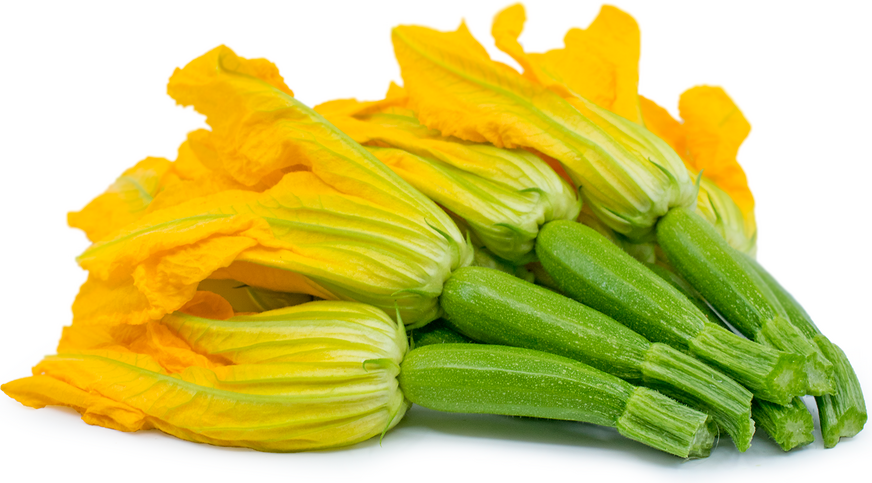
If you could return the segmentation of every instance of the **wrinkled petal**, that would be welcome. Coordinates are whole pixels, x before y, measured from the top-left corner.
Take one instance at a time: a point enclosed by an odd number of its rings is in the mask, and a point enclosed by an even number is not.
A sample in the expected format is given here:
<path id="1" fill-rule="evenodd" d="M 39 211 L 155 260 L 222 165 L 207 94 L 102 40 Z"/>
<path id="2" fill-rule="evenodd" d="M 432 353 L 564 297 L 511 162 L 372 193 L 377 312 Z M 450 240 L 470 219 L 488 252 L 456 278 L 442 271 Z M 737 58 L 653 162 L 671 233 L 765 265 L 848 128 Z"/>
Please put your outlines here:
<path id="1" fill-rule="evenodd" d="M 86 423 L 128 432 L 153 428 L 146 420 L 146 415 L 141 411 L 131 406 L 93 392 L 87 391 L 50 376 L 40 375 L 29 377 L 15 380 L 0 386 L 5 393 L 19 402 L 26 406 L 38 409 L 51 405 L 61 405 L 70 407 L 82 414 L 82 418 Z"/>
<path id="2" fill-rule="evenodd" d="M 162 158 L 146 158 L 127 170 L 102 194 L 94 199 L 79 212 L 68 213 L 68 223 L 71 227 L 83 230 L 91 241 L 95 242 L 102 239 L 140 217 L 154 198 L 168 182 L 167 178 L 172 176 L 172 162 Z"/>
<path id="3" fill-rule="evenodd" d="M 568 31 L 564 40 L 566 50 L 569 55 L 569 62 L 558 66 L 568 87 L 581 96 L 633 122 L 641 122 L 638 94 L 640 47 L 641 43 L 638 25 L 630 15 L 614 7 L 606 5 L 602 7 L 598 15 L 586 30 L 575 28 Z"/>
<path id="4" fill-rule="evenodd" d="M 492 34 L 498 48 L 513 57 L 524 69 L 524 75 L 565 97 L 581 96 L 610 111 L 634 122 L 642 122 L 637 94 L 639 75 L 638 68 L 640 53 L 640 34 L 638 26 L 632 17 L 615 7 L 603 6 L 599 14 L 587 29 L 572 28 L 564 37 L 565 48 L 551 50 L 542 54 L 526 54 L 518 41 L 525 21 L 524 7 L 519 4 L 505 9 L 496 16 L 492 28 Z"/>

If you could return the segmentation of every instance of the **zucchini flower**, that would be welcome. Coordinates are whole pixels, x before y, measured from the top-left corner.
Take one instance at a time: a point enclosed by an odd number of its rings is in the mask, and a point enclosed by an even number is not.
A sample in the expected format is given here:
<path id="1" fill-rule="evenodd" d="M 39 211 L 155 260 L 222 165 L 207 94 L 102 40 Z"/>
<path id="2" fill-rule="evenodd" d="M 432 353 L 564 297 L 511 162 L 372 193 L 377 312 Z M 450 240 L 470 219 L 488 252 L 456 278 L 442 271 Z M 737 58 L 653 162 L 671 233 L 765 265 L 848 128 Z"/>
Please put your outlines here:
<path id="1" fill-rule="evenodd" d="M 404 108 L 407 98 L 403 89 L 393 83 L 385 100 L 374 102 L 359 102 L 355 100 L 338 100 L 316 106 L 316 110 L 356 141 L 366 146 L 369 151 L 410 184 L 460 218 L 491 253 L 514 264 L 522 264 L 531 260 L 534 241 L 541 225 L 555 219 L 575 219 L 580 209 L 580 200 L 571 186 L 557 175 L 547 163 L 532 153 L 521 149 L 503 149 L 487 144 L 473 143 L 454 138 L 447 138 L 421 124 L 411 110 Z"/>
<path id="2" fill-rule="evenodd" d="M 580 190 L 583 200 L 603 222 L 613 230 L 633 240 L 649 239 L 655 223 L 673 207 L 692 207 L 695 202 L 696 188 L 681 159 L 667 144 L 640 125 L 597 105 L 554 77 L 541 77 L 550 70 L 536 67 L 536 59 L 529 61 L 522 51 L 506 49 L 526 68 L 523 76 L 502 64 L 493 61 L 462 23 L 455 32 L 439 32 L 424 27 L 400 26 L 393 30 L 394 47 L 409 97 L 409 106 L 427 127 L 439 130 L 442 134 L 476 142 L 489 142 L 499 147 L 531 149 L 558 160 Z M 510 30 L 519 34 L 521 27 L 515 23 Z"/>
<path id="3" fill-rule="evenodd" d="M 637 24 L 631 16 L 615 7 L 603 6 L 599 14 L 587 29 L 571 28 L 564 37 L 564 48 L 551 50 L 541 54 L 525 53 L 518 40 L 526 20 L 523 6 L 515 5 L 500 12 L 494 20 L 492 31 L 497 47 L 510 55 L 524 67 L 524 76 L 559 93 L 570 101 L 577 95 L 590 100 L 599 106 L 645 127 L 664 141 L 682 158 L 693 180 L 702 173 L 697 200 L 697 212 L 704 216 L 733 247 L 747 253 L 755 252 L 756 230 L 753 215 L 754 202 L 744 172 L 736 160 L 737 151 L 751 128 L 742 113 L 721 88 L 703 86 L 692 88 L 682 95 L 679 106 L 684 123 L 676 122 L 665 110 L 638 94 L 640 46 L 640 32 Z M 647 259 L 653 254 L 651 245 L 635 243 L 630 239 L 619 244 Z"/>
<path id="4" fill-rule="evenodd" d="M 172 183 L 159 193 L 141 216 L 103 236 L 77 259 L 90 274 L 74 304 L 74 323 L 90 325 L 143 324 L 178 310 L 191 299 L 204 279 L 231 279 L 259 289 L 312 295 L 323 299 L 362 301 L 393 312 L 396 304 L 406 324 L 422 325 L 439 316 L 437 296 L 452 270 L 470 263 L 473 255 L 460 231 L 445 212 L 321 116 L 293 98 L 273 65 L 262 59 L 246 60 L 224 47 L 219 47 L 174 72 L 168 92 L 180 102 L 204 113 L 213 131 L 195 131 L 187 140 L 201 167 L 214 173 Z"/>
<path id="5" fill-rule="evenodd" d="M 78 410 L 85 422 L 126 432 L 154 428 L 183 439 L 222 446 L 241 446 L 263 451 L 285 452 L 329 448 L 353 444 L 384 433 L 400 421 L 409 405 L 398 386 L 399 366 L 408 349 L 404 328 L 379 310 L 359 303 L 322 301 L 254 315 L 238 316 L 225 320 L 208 319 L 178 312 L 150 323 L 173 344 L 157 348 L 141 344 L 144 336 L 90 350 L 70 348 L 48 357 L 33 368 L 33 376 L 3 384 L 2 391 L 27 406 L 65 405 Z M 79 337 L 99 338 L 99 331 L 78 328 Z M 181 353 L 187 356 L 186 364 L 175 366 L 166 362 Z"/>

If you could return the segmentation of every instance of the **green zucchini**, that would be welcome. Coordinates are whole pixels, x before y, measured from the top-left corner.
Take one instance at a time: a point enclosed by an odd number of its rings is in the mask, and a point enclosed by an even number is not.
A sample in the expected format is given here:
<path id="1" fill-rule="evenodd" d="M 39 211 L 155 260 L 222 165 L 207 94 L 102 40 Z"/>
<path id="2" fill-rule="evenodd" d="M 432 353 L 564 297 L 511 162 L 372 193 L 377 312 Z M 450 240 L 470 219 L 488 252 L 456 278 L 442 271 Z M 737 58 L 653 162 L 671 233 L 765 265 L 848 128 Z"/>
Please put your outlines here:
<path id="1" fill-rule="evenodd" d="M 831 395 L 816 396 L 822 435 L 825 447 L 830 448 L 836 445 L 842 437 L 852 437 L 862 430 L 867 420 L 867 412 L 861 387 L 857 376 L 843 351 L 824 336 L 801 305 L 796 300 L 782 285 L 757 262 L 749 258 L 748 261 L 775 295 L 786 311 L 792 323 L 811 339 L 833 365 L 834 373 L 835 392 Z"/>
<path id="2" fill-rule="evenodd" d="M 754 430 L 750 415 L 751 393 L 727 376 L 697 360 L 664 344 L 650 342 L 640 335 L 603 314 L 552 291 L 521 280 L 499 271 L 478 267 L 465 267 L 454 272 L 444 286 L 440 300 L 447 322 L 459 332 L 474 340 L 487 343 L 528 348 L 556 354 L 580 361 L 632 383 L 643 384 L 709 414 L 730 434 L 740 452 L 749 447 Z"/>
<path id="3" fill-rule="evenodd" d="M 513 347 L 476 344 L 437 344 L 415 349 L 408 353 L 401 365 L 399 385 L 407 399 L 418 405 L 439 411 L 522 416 L 587 422 L 616 428 L 620 434 L 655 448 L 684 458 L 708 456 L 715 437 L 715 426 L 707 415 L 682 405 L 648 388 L 638 387 L 582 363 L 548 353 Z"/>
<path id="4" fill-rule="evenodd" d="M 545 225 L 536 241 L 536 252 L 543 266 L 556 282 L 561 291 L 571 298 L 605 314 L 654 342 L 660 342 L 687 351 L 721 370 L 748 388 L 757 397 L 780 404 L 788 404 L 794 397 L 805 393 L 807 384 L 803 367 L 804 359 L 794 354 L 767 348 L 734 334 L 712 322 L 686 297 L 669 283 L 594 230 L 580 223 L 555 221 Z"/>
<path id="5" fill-rule="evenodd" d="M 731 325 L 748 338 L 783 351 L 797 353 L 805 358 L 805 370 L 808 380 L 807 394 L 817 395 L 830 394 L 835 390 L 833 382 L 833 365 L 804 333 L 793 325 L 784 309 L 771 290 L 751 266 L 745 256 L 731 248 L 709 223 L 692 211 L 684 208 L 672 208 L 658 223 L 656 231 L 657 240 L 672 267 L 697 290 Z"/>

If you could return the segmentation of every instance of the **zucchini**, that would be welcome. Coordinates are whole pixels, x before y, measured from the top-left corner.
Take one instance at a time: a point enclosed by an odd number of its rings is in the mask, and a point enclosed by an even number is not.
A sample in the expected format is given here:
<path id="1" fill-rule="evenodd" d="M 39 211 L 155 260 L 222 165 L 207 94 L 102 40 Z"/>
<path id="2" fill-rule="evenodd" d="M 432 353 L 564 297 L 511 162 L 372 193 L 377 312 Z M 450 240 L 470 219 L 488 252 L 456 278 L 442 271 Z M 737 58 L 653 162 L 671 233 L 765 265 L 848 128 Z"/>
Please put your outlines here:
<path id="1" fill-rule="evenodd" d="M 750 415 L 751 393 L 724 374 L 665 344 L 653 343 L 607 316 L 559 294 L 495 270 L 478 267 L 465 267 L 454 272 L 444 286 L 440 300 L 447 322 L 459 332 L 476 341 L 538 350 L 571 358 L 635 384 L 643 384 L 713 416 L 715 422 L 725 428 L 741 452 L 749 447 L 754 430 Z"/>
<path id="2" fill-rule="evenodd" d="M 825 447 L 830 448 L 836 445 L 842 437 L 852 437 L 862 430 L 867 420 L 867 412 L 861 387 L 857 376 L 843 351 L 822 334 L 809 315 L 790 293 L 781 286 L 774 277 L 755 261 L 748 257 L 748 261 L 775 295 L 786 311 L 792 323 L 814 342 L 828 360 L 833 362 L 835 391 L 832 395 L 816 396 L 822 435 Z"/>
<path id="3" fill-rule="evenodd" d="M 655 448 L 684 458 L 709 456 L 716 430 L 709 416 L 682 405 L 648 388 L 634 386 L 618 378 L 571 359 L 537 351 L 513 347 L 473 344 L 436 344 L 414 349 L 408 353 L 401 365 L 398 384 L 408 400 L 421 406 L 440 411 L 522 416 L 585 422 L 616 428 L 620 434 Z"/>
<path id="4" fill-rule="evenodd" d="M 833 366 L 817 346 L 792 324 L 785 310 L 770 289 L 752 267 L 745 256 L 731 248 L 709 223 L 695 213 L 685 208 L 673 208 L 659 221 L 656 231 L 657 240 L 672 267 L 698 291 L 731 325 L 748 338 L 783 351 L 797 353 L 805 358 L 805 370 L 808 380 L 807 394 L 816 395 L 831 394 L 835 389 L 833 382 Z"/>
<path id="5" fill-rule="evenodd" d="M 678 349 L 687 351 L 721 370 L 751 390 L 755 397 L 781 404 L 788 404 L 794 397 L 805 393 L 807 384 L 803 367 L 804 359 L 794 354 L 765 347 L 736 335 L 712 322 L 697 306 L 669 283 L 591 228 L 578 223 L 556 221 L 545 225 L 536 241 L 536 252 L 543 266 L 556 282 L 561 291 L 571 298 L 607 315 L 652 341 L 668 344 Z"/>

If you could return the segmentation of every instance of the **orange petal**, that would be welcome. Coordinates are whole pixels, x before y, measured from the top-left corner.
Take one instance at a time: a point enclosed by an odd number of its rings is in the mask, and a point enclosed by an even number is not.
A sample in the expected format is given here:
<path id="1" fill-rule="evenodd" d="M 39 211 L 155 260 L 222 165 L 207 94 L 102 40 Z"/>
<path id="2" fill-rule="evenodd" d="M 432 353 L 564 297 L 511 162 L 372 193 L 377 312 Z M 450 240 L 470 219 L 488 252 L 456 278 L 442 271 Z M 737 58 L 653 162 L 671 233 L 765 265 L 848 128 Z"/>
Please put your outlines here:
<path id="1" fill-rule="evenodd" d="M 548 66 L 561 72 L 561 76 L 571 90 L 601 106 L 631 121 L 641 122 L 638 94 L 640 47 L 640 33 L 638 25 L 630 15 L 614 7 L 606 5 L 587 29 L 572 28 L 566 35 L 564 41 L 568 55 L 566 61 L 558 65 L 551 64 Z"/>
<path id="2" fill-rule="evenodd" d="M 518 4 L 507 8 L 497 15 L 492 26 L 492 33 L 497 47 L 517 61 L 524 69 L 524 75 L 564 97 L 581 96 L 633 122 L 640 122 L 641 116 L 637 94 L 639 75 L 638 68 L 640 53 L 640 32 L 634 18 L 622 11 L 612 6 L 604 6 L 597 17 L 586 30 L 574 28 L 567 33 L 564 40 L 565 48 L 551 50 L 542 54 L 527 54 L 518 41 L 525 22 L 525 13 L 522 5 Z"/>
<path id="3" fill-rule="evenodd" d="M 668 144 L 680 155 L 687 165 L 689 165 L 688 159 L 686 134 L 681 123 L 673 118 L 667 110 L 658 105 L 654 102 L 640 95 L 639 97 L 642 116 L 645 127 L 650 131 Z"/>
<path id="4" fill-rule="evenodd" d="M 71 227 L 83 230 L 91 241 L 95 242 L 102 239 L 140 217 L 154 198 L 167 183 L 167 176 L 171 174 L 172 163 L 162 158 L 146 158 L 124 172 L 105 192 L 94 199 L 79 212 L 68 213 L 68 223 Z"/>
<path id="5" fill-rule="evenodd" d="M 5 393 L 27 407 L 40 408 L 50 405 L 60 405 L 72 407 L 82 415 L 82 419 L 89 424 L 101 426 L 128 432 L 153 428 L 146 421 L 146 416 L 142 411 L 123 403 L 102 396 L 98 393 L 84 390 L 55 378 L 43 375 L 34 376 L 15 380 L 0 386 Z"/>
<path id="6" fill-rule="evenodd" d="M 684 127 L 687 137 L 687 149 L 694 171 L 704 170 L 704 175 L 716 183 L 718 187 L 727 192 L 746 217 L 753 211 L 754 201 L 744 171 L 737 161 L 738 148 L 750 132 L 750 125 L 736 105 L 720 87 L 697 86 L 682 93 L 679 103 L 680 114 L 684 121 Z"/>

